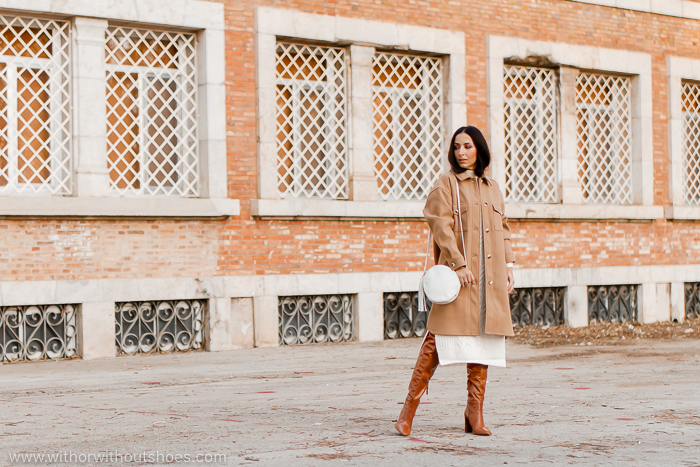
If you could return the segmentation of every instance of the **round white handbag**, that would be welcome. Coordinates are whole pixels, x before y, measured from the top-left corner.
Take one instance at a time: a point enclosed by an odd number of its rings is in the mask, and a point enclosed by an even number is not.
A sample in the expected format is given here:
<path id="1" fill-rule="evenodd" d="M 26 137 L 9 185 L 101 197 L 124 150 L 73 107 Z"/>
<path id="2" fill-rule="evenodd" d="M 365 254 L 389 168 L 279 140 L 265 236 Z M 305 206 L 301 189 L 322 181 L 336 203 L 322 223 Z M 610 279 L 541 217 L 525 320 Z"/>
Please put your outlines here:
<path id="1" fill-rule="evenodd" d="M 437 265 L 430 268 L 423 277 L 422 282 L 423 291 L 430 302 L 443 305 L 450 303 L 456 299 L 461 289 L 461 285 L 456 273 L 450 267 L 443 265 Z"/>
<path id="2" fill-rule="evenodd" d="M 428 311 L 425 300 L 426 297 L 430 302 L 443 305 L 448 304 L 456 299 L 461 289 L 461 285 L 456 272 L 446 265 L 435 265 L 426 271 L 432 235 L 432 230 L 429 234 L 428 245 L 424 267 L 424 273 L 420 281 L 419 287 L 418 306 L 419 311 Z M 455 181 L 456 204 L 453 199 L 453 211 L 459 219 L 462 245 L 464 250 L 465 247 L 463 227 L 461 219 L 461 207 L 457 177 L 454 177 Z"/>

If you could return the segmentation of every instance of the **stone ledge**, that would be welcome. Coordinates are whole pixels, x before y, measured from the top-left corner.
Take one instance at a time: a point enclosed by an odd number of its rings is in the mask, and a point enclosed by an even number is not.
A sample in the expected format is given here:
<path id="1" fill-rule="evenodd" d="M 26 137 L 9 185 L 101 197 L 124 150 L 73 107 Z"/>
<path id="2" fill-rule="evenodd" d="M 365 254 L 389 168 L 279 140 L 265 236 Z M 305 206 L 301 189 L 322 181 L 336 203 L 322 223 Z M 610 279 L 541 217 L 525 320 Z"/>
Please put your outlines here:
<path id="1" fill-rule="evenodd" d="M 644 1 L 638 0 L 636 3 L 624 0 L 568 0 L 573 2 L 604 6 L 615 8 L 625 9 L 677 17 L 692 19 L 700 19 L 700 5 L 696 2 L 688 0 L 678 0 Z"/>
<path id="2" fill-rule="evenodd" d="M 422 212 L 425 202 L 421 201 L 392 202 L 372 201 L 343 201 L 310 199 L 288 200 L 277 200 L 257 199 L 251 201 L 251 215 L 255 217 L 268 218 L 298 219 L 321 218 L 362 219 L 424 219 Z"/>
<path id="3" fill-rule="evenodd" d="M 108 1 L 60 0 L 0 0 L 0 8 L 22 10 L 30 12 L 51 13 L 63 15 L 115 19 L 124 21 L 154 24 L 161 24 L 191 28 L 224 29 L 224 5 L 207 1 L 193 0 L 170 1 L 164 0 L 130 0 Z"/>
<path id="4" fill-rule="evenodd" d="M 700 206 L 695 207 L 689 206 L 666 206 L 665 209 L 665 215 L 666 219 L 685 220 L 700 220 Z"/>
<path id="5" fill-rule="evenodd" d="M 108 217 L 149 218 L 220 218 L 240 215 L 240 204 L 238 199 L 209 199 L 199 198 L 195 199 L 141 198 L 106 198 L 84 197 L 2 197 L 0 201 L 0 217 Z"/>
<path id="6" fill-rule="evenodd" d="M 258 199 L 251 201 L 251 215 L 260 218 L 293 219 L 333 218 L 342 219 L 389 219 L 424 220 L 422 212 L 425 201 L 388 202 L 342 201 L 309 199 L 287 200 L 274 200 Z M 506 215 L 511 219 L 576 220 L 651 220 L 664 218 L 664 206 L 651 206 L 575 205 L 506 203 Z"/>
<path id="7" fill-rule="evenodd" d="M 506 216 L 511 219 L 550 219 L 555 220 L 559 219 L 566 220 L 651 220 L 664 218 L 664 206 L 616 205 L 581 205 L 506 203 Z"/>

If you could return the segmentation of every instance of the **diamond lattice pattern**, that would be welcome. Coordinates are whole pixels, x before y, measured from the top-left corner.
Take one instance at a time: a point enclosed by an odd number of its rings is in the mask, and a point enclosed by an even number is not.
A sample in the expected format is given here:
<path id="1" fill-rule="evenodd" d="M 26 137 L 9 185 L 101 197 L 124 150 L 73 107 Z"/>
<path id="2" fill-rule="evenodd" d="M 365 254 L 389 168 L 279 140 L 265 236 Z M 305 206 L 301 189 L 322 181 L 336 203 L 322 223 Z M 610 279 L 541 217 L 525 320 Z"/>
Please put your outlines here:
<path id="1" fill-rule="evenodd" d="M 196 197 L 199 193 L 196 111 L 196 40 L 194 34 L 179 33 L 114 27 L 109 27 L 106 33 L 106 76 L 108 165 L 112 190 L 122 195 L 154 195 Z"/>
<path id="2" fill-rule="evenodd" d="M 506 176 L 506 196 L 508 200 L 516 202 L 553 203 L 558 202 L 557 157 L 558 152 L 556 75 L 553 70 L 518 66 L 504 66 L 504 107 L 505 123 L 504 127 Z"/>
<path id="3" fill-rule="evenodd" d="M 278 194 L 282 197 L 296 197 L 344 199 L 348 197 L 347 127 L 347 69 L 344 50 L 340 48 L 322 47 L 278 42 L 276 56 L 276 113 Z"/>
<path id="4" fill-rule="evenodd" d="M 71 183 L 70 74 L 70 58 L 69 23 L 65 22 L 6 16 L 0 17 L 0 193 L 25 193 L 70 194 L 72 189 Z"/>
<path id="5" fill-rule="evenodd" d="M 441 171 L 443 117 L 441 59 L 384 53 L 376 53 L 373 58 L 372 71 L 373 133 L 373 144 L 375 159 L 375 171 L 380 196 L 384 199 L 425 199 Z"/>
<path id="6" fill-rule="evenodd" d="M 577 77 L 576 94 L 578 178 L 582 188 L 584 202 L 589 203 L 616 204 L 630 204 L 632 200 L 630 78 L 622 77 L 582 73 Z"/>
<path id="7" fill-rule="evenodd" d="M 697 206 L 700 205 L 700 85 L 695 83 L 688 83 L 684 82 L 682 86 L 683 141 L 683 163 L 682 167 L 683 177 L 683 199 L 685 205 Z"/>

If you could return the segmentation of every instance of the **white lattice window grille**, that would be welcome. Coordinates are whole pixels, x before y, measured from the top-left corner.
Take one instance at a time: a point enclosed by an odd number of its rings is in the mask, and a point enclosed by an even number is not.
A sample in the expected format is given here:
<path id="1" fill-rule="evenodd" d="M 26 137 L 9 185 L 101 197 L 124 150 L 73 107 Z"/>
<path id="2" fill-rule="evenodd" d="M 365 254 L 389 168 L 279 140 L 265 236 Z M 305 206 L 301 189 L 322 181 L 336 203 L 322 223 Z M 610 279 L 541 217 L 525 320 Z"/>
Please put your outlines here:
<path id="1" fill-rule="evenodd" d="M 106 32 L 105 59 L 106 63 L 107 137 L 108 165 L 112 190 L 121 195 L 153 195 L 195 197 L 199 196 L 199 163 L 197 151 L 196 38 L 194 34 L 114 27 L 109 27 Z"/>
<path id="2" fill-rule="evenodd" d="M 373 143 L 375 162 L 374 167 L 380 195 L 383 199 L 425 199 L 441 172 L 441 163 L 443 132 L 443 80 L 441 59 L 434 58 L 375 52 L 372 65 Z"/>
<path id="3" fill-rule="evenodd" d="M 43 306 L 20 306 L 0 307 L 0 362 L 29 361 L 68 358 L 75 357 L 77 352 L 77 305 L 45 305 Z"/>
<path id="4" fill-rule="evenodd" d="M 71 175 L 70 80 L 70 27 L 68 22 L 9 16 L 0 16 L 0 193 L 71 194 Z"/>
<path id="5" fill-rule="evenodd" d="M 683 164 L 682 168 L 683 180 L 683 200 L 685 205 L 696 206 L 700 205 L 700 84 L 687 82 L 682 82 L 682 100 L 683 150 Z"/>
<path id="6" fill-rule="evenodd" d="M 204 342 L 203 327 L 206 302 L 199 300 L 182 300 L 178 301 L 156 301 L 116 303 L 115 309 L 116 355 L 131 355 L 139 353 L 168 353 L 203 349 Z"/>
<path id="7" fill-rule="evenodd" d="M 504 123 L 506 186 L 506 197 L 511 202 L 552 203 L 558 202 L 558 135 L 557 112 L 558 105 L 557 92 L 557 78 L 554 70 L 519 66 L 504 66 Z"/>
<path id="8" fill-rule="evenodd" d="M 280 197 L 348 199 L 347 121 L 347 68 L 345 49 L 339 48 L 314 46 L 279 42 L 276 49 L 276 124 L 278 193 Z"/>
<path id="9" fill-rule="evenodd" d="M 576 89 L 576 103 L 578 178 L 581 185 L 584 202 L 589 203 L 614 204 L 632 204 L 632 170 L 631 107 L 630 78 L 626 77 L 582 73 L 577 76 Z"/>

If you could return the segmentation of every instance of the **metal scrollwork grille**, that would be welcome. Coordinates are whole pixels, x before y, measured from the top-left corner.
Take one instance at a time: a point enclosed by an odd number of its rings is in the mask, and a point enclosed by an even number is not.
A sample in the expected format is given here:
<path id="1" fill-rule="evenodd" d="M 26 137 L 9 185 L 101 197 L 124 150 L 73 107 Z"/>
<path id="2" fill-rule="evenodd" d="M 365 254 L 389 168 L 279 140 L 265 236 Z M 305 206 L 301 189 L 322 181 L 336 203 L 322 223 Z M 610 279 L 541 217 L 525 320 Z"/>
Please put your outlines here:
<path id="1" fill-rule="evenodd" d="M 352 297 L 348 295 L 320 295 L 316 296 L 300 296 L 280 297 L 278 306 L 279 326 L 279 345 L 289 345 L 349 341 L 353 339 L 353 316 Z"/>
<path id="2" fill-rule="evenodd" d="M 554 325 L 559 325 L 564 324 L 564 312 L 566 300 L 566 287 L 557 287 L 555 288 L 523 288 L 514 290 L 510 295 L 510 305 L 512 322 L 514 326 L 537 325 L 535 326 Z"/>
<path id="3" fill-rule="evenodd" d="M 372 69 L 373 135 L 375 170 L 380 196 L 384 199 L 424 199 L 440 174 L 443 136 L 442 68 L 440 59 L 387 53 L 376 53 L 373 58 Z"/>
<path id="4" fill-rule="evenodd" d="M 613 285 L 609 286 L 592 286 L 588 287 L 588 314 L 589 322 L 605 322 L 620 323 L 637 321 L 638 317 L 637 285 Z"/>
<path id="5" fill-rule="evenodd" d="M 696 319 L 700 317 L 700 281 L 695 283 L 685 283 L 685 317 L 688 319 Z"/>
<path id="6" fill-rule="evenodd" d="M 184 300 L 180 301 L 157 301 L 117 303 L 115 310 L 116 332 L 116 355 L 132 355 L 142 353 L 152 353 L 159 352 L 164 353 L 203 349 L 204 340 L 203 329 L 206 302 L 199 300 Z"/>
<path id="7" fill-rule="evenodd" d="M 554 203 L 558 201 L 557 161 L 558 155 L 556 74 L 553 70 L 518 66 L 504 66 L 504 89 L 506 189 L 507 198 L 516 202 Z"/>
<path id="8" fill-rule="evenodd" d="M 683 165 L 682 169 L 683 177 L 683 196 L 684 204 L 695 206 L 700 205 L 700 84 L 683 82 L 682 87 L 683 145 Z"/>
<path id="9" fill-rule="evenodd" d="M 427 327 L 427 322 L 429 311 L 422 311 L 418 310 L 418 292 L 403 292 L 399 293 L 384 293 L 384 339 L 391 339 L 417 337 L 424 337 Z M 426 302 L 427 310 L 430 310 L 431 304 Z"/>
<path id="10" fill-rule="evenodd" d="M 348 198 L 347 123 L 347 71 L 345 50 L 341 48 L 323 47 L 284 43 L 280 42 L 277 46 L 276 61 L 276 109 L 278 193 L 280 197 L 290 196 L 295 197 L 343 199 Z"/>
<path id="11" fill-rule="evenodd" d="M 34 306 L 4 307 L 0 308 L 0 362 L 6 362 L 68 358 L 76 356 L 77 342 L 77 305 L 50 305 L 46 306 Z"/>
<path id="12" fill-rule="evenodd" d="M 71 176 L 71 75 L 70 22 L 6 16 L 0 17 L 0 193 L 34 193 L 67 195 L 72 193 Z"/>
<path id="13" fill-rule="evenodd" d="M 107 137 L 107 156 L 112 190 L 120 194 L 195 197 L 199 194 L 198 174 L 197 127 L 196 36 L 192 34 L 116 27 L 109 27 L 106 33 L 105 57 L 106 63 Z"/>
<path id="14" fill-rule="evenodd" d="M 583 73 L 578 75 L 576 83 L 576 104 L 578 176 L 582 189 L 584 201 L 588 203 L 615 204 L 630 204 L 632 200 L 632 164 L 631 105 L 630 78 Z"/>

